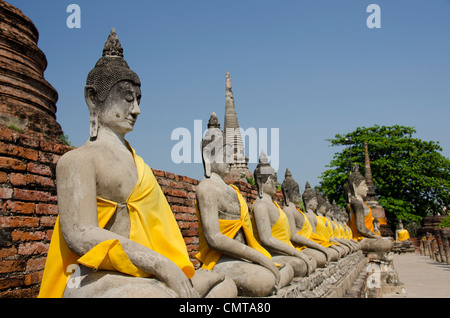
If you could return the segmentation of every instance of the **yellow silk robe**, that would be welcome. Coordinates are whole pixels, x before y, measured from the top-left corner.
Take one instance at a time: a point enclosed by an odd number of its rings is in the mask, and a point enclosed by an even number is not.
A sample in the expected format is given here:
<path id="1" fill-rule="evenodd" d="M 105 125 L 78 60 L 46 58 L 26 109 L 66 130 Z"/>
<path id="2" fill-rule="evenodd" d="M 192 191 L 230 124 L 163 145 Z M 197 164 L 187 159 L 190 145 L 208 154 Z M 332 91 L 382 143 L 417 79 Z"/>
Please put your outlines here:
<path id="1" fill-rule="evenodd" d="M 364 237 L 357 229 L 356 223 L 356 219 L 353 211 L 350 204 L 349 206 L 351 214 L 351 218 L 349 226 L 350 226 L 353 235 L 353 239 L 357 240 L 358 241 L 362 240 Z M 365 205 L 369 208 L 369 212 L 368 214 L 364 216 L 364 221 L 365 227 L 371 231 L 373 234 L 374 232 L 374 228 L 373 223 L 374 219 L 372 215 L 372 209 L 364 202 Z"/>
<path id="2" fill-rule="evenodd" d="M 294 247 L 294 246 L 291 241 L 291 232 L 289 222 L 287 217 L 285 213 L 274 200 L 273 202 L 275 206 L 276 206 L 279 211 L 280 214 L 278 219 L 275 223 L 271 228 L 271 232 L 273 237 L 292 247 Z"/>
<path id="3" fill-rule="evenodd" d="M 308 218 L 307 217 L 301 210 L 297 209 L 303 216 L 304 218 L 304 223 L 301 230 L 296 233 L 314 242 L 319 244 L 324 247 L 328 247 L 332 245 L 326 237 L 318 234 L 322 231 L 320 229 L 318 233 L 313 233 L 313 228 Z M 318 227 L 319 229 L 320 227 L 319 223 L 316 227 L 316 232 Z"/>
<path id="4" fill-rule="evenodd" d="M 126 202 L 130 217 L 130 239 L 172 260 L 185 274 L 189 279 L 195 275 L 195 269 L 189 258 L 184 240 L 168 203 L 152 171 L 127 143 L 128 148 L 132 151 L 138 174 L 138 181 Z M 152 275 L 139 269 L 130 261 L 118 240 L 107 240 L 97 245 L 84 255 L 80 257 L 72 252 L 68 247 L 63 237 L 60 227 L 59 217 L 58 217 L 55 226 L 48 254 L 42 282 L 39 297 L 46 298 L 62 297 L 71 272 L 67 272 L 68 266 L 74 264 L 82 264 L 95 270 L 113 270 L 137 277 L 148 277 Z M 97 204 L 99 227 L 103 229 L 115 212 L 117 203 L 97 197 Z"/>
<path id="5" fill-rule="evenodd" d="M 219 219 L 219 225 L 221 233 L 228 237 L 233 238 L 242 227 L 248 246 L 257 250 L 267 257 L 271 259 L 271 255 L 259 244 L 253 233 L 252 223 L 249 214 L 248 207 L 246 202 L 240 193 L 237 187 L 230 185 L 236 192 L 240 205 L 240 219 L 234 220 L 227 220 Z M 204 235 L 200 217 L 198 217 L 199 221 L 199 252 L 194 256 L 203 264 L 201 268 L 205 269 L 212 270 L 220 258 L 222 254 L 221 252 L 211 249 L 206 240 Z M 198 216 L 199 214 L 198 207 L 196 202 L 196 210 Z"/>
<path id="6" fill-rule="evenodd" d="M 398 241 L 402 241 L 409 240 L 410 238 L 409 232 L 405 229 L 403 229 L 398 232 Z"/>

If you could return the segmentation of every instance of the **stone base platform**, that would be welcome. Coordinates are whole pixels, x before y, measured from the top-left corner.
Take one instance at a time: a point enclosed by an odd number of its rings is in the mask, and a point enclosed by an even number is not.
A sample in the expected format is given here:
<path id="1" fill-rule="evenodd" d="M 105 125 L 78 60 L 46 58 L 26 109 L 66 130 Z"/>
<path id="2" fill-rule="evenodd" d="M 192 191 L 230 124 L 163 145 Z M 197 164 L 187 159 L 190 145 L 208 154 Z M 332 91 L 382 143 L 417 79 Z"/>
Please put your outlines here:
<path id="1" fill-rule="evenodd" d="M 336 262 L 332 262 L 325 268 L 317 268 L 309 277 L 295 278 L 291 284 L 279 290 L 277 295 L 271 296 L 271 298 L 340 298 L 345 297 L 352 287 L 354 283 L 367 264 L 367 259 L 360 250 L 347 256 Z"/>

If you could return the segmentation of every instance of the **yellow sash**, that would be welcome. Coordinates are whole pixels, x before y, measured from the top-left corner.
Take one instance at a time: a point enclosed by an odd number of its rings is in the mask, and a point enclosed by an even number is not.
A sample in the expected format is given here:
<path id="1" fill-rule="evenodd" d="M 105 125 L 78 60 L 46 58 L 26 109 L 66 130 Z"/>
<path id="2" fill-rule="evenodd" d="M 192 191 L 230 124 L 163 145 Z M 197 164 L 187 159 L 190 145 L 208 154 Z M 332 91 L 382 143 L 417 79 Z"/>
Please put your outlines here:
<path id="1" fill-rule="evenodd" d="M 328 233 L 327 228 L 324 222 L 320 217 L 316 215 L 317 224 L 316 225 L 316 233 L 312 233 L 311 238 L 313 241 L 325 247 L 329 247 L 336 243 L 330 242 L 330 238 Z"/>
<path id="2" fill-rule="evenodd" d="M 236 220 L 225 220 L 219 219 L 220 232 L 227 237 L 233 238 L 242 227 L 248 246 L 253 248 L 264 254 L 268 258 L 272 259 L 271 255 L 261 246 L 253 234 L 252 224 L 250 218 L 247 204 L 236 186 L 229 184 L 236 192 L 240 206 L 240 219 Z M 211 250 L 204 236 L 200 217 L 198 217 L 199 220 L 199 251 L 195 256 L 199 261 L 203 263 L 202 268 L 205 269 L 212 270 L 223 253 L 212 249 Z M 199 216 L 198 206 L 196 201 L 196 211 L 198 216 Z"/>
<path id="3" fill-rule="evenodd" d="M 333 224 L 330 225 L 332 225 L 333 231 L 333 237 L 338 238 L 340 238 L 340 231 L 339 227 L 335 221 L 330 220 L 328 221 Z M 334 224 L 334 229 L 333 227 Z"/>
<path id="4" fill-rule="evenodd" d="M 345 236 L 345 230 L 341 223 L 337 222 L 337 224 L 339 228 L 339 238 L 345 238 L 343 239 L 347 238 Z"/>
<path id="5" fill-rule="evenodd" d="M 273 202 L 279 211 L 280 214 L 278 219 L 274 225 L 272 226 L 271 231 L 273 237 L 292 247 L 294 247 L 294 246 L 291 241 L 291 232 L 289 222 L 287 217 L 285 213 L 274 200 Z"/>
<path id="6" fill-rule="evenodd" d="M 331 222 L 324 216 L 319 216 L 323 221 L 326 227 L 327 234 L 328 238 L 332 238 L 333 236 L 334 231 Z"/>
<path id="7" fill-rule="evenodd" d="M 301 210 L 297 208 L 298 211 L 303 215 L 304 221 L 302 228 L 296 233 L 299 235 L 308 239 L 310 239 L 313 232 L 312 226 L 307 217 Z"/>
<path id="8" fill-rule="evenodd" d="M 402 229 L 402 230 L 398 232 L 398 241 L 404 241 L 410 239 L 410 237 L 409 233 L 406 229 Z"/>
<path id="9" fill-rule="evenodd" d="M 193 277 L 195 273 L 194 265 L 190 262 L 185 243 L 170 207 L 152 171 L 127 143 L 128 148 L 132 151 L 138 174 L 138 182 L 126 202 L 130 217 L 130 239 L 149 248 L 173 261 L 185 274 L 189 278 Z M 94 269 L 113 270 L 137 277 L 150 277 L 151 275 L 138 269 L 129 259 L 118 240 L 107 240 L 97 245 L 80 258 L 70 250 L 63 238 L 58 217 L 55 226 L 48 254 L 40 291 L 39 297 L 45 298 L 62 297 L 71 272 L 67 272 L 69 265 L 79 263 Z M 103 229 L 115 212 L 117 203 L 97 197 L 97 204 L 99 227 Z"/>
<path id="10" fill-rule="evenodd" d="M 364 237 L 357 229 L 355 216 L 350 204 L 347 206 L 349 206 L 351 214 L 351 220 L 350 225 L 351 231 L 352 229 L 353 238 L 358 241 L 362 240 Z M 365 227 L 371 231 L 372 232 L 374 232 L 373 220 L 372 211 L 370 207 L 364 202 L 365 205 L 369 208 L 369 212 L 368 214 L 364 216 L 364 221 Z"/>

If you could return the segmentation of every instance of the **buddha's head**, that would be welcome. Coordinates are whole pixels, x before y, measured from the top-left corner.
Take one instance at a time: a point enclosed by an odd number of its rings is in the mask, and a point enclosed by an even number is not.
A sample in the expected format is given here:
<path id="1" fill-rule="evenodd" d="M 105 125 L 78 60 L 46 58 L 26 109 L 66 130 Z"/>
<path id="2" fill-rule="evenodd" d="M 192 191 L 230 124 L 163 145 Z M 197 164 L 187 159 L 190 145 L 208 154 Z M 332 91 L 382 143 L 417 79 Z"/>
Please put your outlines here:
<path id="1" fill-rule="evenodd" d="M 277 177 L 276 170 L 270 166 L 267 156 L 263 150 L 260 155 L 258 164 L 254 172 L 254 178 L 257 186 L 258 192 L 259 197 L 262 198 L 264 192 L 272 196 L 276 194 L 277 184 Z"/>
<path id="2" fill-rule="evenodd" d="M 348 183 L 348 187 L 349 193 L 352 196 L 359 196 L 363 198 L 367 197 L 368 189 L 365 179 L 361 174 L 359 171 L 359 168 L 357 164 L 355 164 L 352 170 L 349 175 Z"/>
<path id="3" fill-rule="evenodd" d="M 285 178 L 281 186 L 282 191 L 285 199 L 285 203 L 287 207 L 288 206 L 290 201 L 291 202 L 295 204 L 299 202 L 300 198 L 300 192 L 299 185 L 293 178 L 291 173 L 288 168 L 287 170 L 286 168 L 285 177 Z"/>
<path id="4" fill-rule="evenodd" d="M 226 139 L 224 133 L 220 128 L 220 123 L 215 113 L 213 111 L 208 122 L 208 128 L 201 142 L 201 150 L 203 163 L 204 167 L 205 177 L 209 178 L 213 172 L 217 174 L 223 179 L 230 171 L 230 159 L 232 155 L 231 146 L 226 143 Z"/>
<path id="5" fill-rule="evenodd" d="M 330 220 L 334 218 L 334 209 L 332 205 L 329 201 L 327 197 L 326 197 L 324 205 L 325 209 L 325 211 L 324 215 L 330 219 Z"/>
<path id="6" fill-rule="evenodd" d="M 325 214 L 327 210 L 327 205 L 325 204 L 326 202 L 322 195 L 319 191 L 316 191 L 316 195 L 318 203 L 318 206 L 316 210 L 317 214 L 321 216 L 325 216 Z"/>
<path id="7" fill-rule="evenodd" d="M 131 131 L 140 112 L 139 105 L 141 97 L 140 80 L 138 76 L 131 70 L 126 62 L 123 58 L 123 50 L 116 33 L 114 29 L 112 29 L 103 49 L 103 54 L 94 67 L 89 73 L 86 81 L 85 92 L 85 99 L 89 108 L 90 116 L 90 139 L 94 141 L 97 137 L 99 127 L 108 127 L 116 133 L 123 135 Z"/>
<path id="8" fill-rule="evenodd" d="M 305 189 L 302 195 L 303 201 L 305 205 L 305 209 L 308 210 L 315 212 L 318 206 L 318 201 L 316 195 L 314 191 L 311 187 L 308 181 L 307 181 L 305 185 Z"/>

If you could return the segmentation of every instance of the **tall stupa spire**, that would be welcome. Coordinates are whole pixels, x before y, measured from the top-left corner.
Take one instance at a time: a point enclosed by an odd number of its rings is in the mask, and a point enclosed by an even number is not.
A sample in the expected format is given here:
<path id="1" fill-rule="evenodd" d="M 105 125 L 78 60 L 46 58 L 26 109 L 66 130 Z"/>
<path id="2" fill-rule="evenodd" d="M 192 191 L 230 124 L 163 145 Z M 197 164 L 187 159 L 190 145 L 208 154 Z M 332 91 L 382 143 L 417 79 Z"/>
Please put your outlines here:
<path id="1" fill-rule="evenodd" d="M 370 163 L 368 148 L 368 145 L 366 141 L 365 146 L 365 179 L 369 190 L 367 195 L 372 199 L 377 200 L 376 196 L 375 187 L 373 180 Z"/>
<path id="2" fill-rule="evenodd" d="M 252 177 L 252 174 L 248 168 L 247 164 L 248 160 L 245 156 L 245 151 L 239 127 L 234 98 L 232 88 L 230 72 L 227 70 L 226 77 L 225 111 L 224 130 L 228 142 L 232 143 L 234 154 L 234 160 L 231 166 L 230 173 L 227 179 L 237 180 L 237 179 L 245 181 L 247 177 Z M 245 174 L 245 178 L 241 176 Z"/>
<path id="3" fill-rule="evenodd" d="M 368 145 L 366 141 L 365 146 L 365 178 L 366 184 L 368 188 L 367 196 L 365 200 L 367 204 L 372 210 L 372 214 L 374 218 L 377 218 L 380 224 L 380 231 L 382 236 L 393 236 L 393 233 L 387 223 L 385 210 L 378 201 L 378 197 L 376 192 L 372 174 L 369 155 Z"/>

